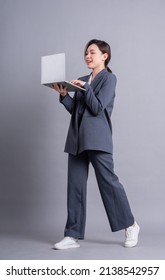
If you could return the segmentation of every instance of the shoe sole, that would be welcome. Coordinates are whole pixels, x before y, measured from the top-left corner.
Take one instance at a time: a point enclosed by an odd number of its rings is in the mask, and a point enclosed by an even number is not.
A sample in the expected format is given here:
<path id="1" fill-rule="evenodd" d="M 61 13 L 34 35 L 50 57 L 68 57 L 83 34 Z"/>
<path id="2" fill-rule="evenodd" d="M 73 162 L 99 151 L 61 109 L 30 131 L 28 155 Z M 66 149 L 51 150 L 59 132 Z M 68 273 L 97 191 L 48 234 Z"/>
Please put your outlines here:
<path id="1" fill-rule="evenodd" d="M 72 245 L 64 247 L 59 247 L 54 245 L 54 249 L 58 250 L 62 250 L 71 249 L 78 248 L 81 246 L 78 244 L 76 245 Z"/>
<path id="2" fill-rule="evenodd" d="M 132 245 L 128 245 L 124 244 L 124 247 L 127 248 L 131 248 L 136 247 L 138 242 L 136 244 Z"/>

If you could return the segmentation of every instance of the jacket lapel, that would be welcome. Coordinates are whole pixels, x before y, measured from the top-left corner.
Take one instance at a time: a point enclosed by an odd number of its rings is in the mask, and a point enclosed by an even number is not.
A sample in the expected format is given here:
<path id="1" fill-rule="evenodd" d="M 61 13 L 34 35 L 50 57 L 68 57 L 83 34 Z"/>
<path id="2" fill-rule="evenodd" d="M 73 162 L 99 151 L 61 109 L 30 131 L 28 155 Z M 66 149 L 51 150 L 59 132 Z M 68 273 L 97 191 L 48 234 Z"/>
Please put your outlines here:
<path id="1" fill-rule="evenodd" d="M 100 88 L 102 85 L 101 81 L 103 78 L 105 74 L 106 72 L 107 74 L 107 70 L 105 69 L 104 69 L 98 73 L 94 79 L 91 84 L 92 89 L 96 92 L 94 93 L 97 94 L 97 93 L 100 89 Z"/>

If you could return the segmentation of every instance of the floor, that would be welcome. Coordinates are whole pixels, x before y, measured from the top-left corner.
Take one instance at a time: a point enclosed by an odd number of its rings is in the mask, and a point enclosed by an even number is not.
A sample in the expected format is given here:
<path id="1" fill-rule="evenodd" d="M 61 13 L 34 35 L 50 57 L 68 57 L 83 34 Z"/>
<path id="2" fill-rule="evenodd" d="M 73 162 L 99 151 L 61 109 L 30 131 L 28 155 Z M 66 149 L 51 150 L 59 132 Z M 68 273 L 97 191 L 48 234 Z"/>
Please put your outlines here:
<path id="1" fill-rule="evenodd" d="M 140 236 L 138 246 L 133 248 L 127 248 L 123 247 L 124 233 L 123 231 L 109 234 L 108 232 L 102 233 L 98 228 L 98 230 L 93 237 L 90 232 L 87 232 L 86 239 L 80 242 L 80 248 L 59 251 L 53 249 L 53 243 L 58 242 L 61 238 L 59 233 L 54 237 L 53 231 L 33 231 L 24 233 L 22 232 L 7 232 L 3 231 L 0 235 L 0 259 L 3 260 L 51 260 L 88 260 L 116 260 L 120 259 L 125 260 L 165 260 L 165 242 L 164 233 L 161 233 L 156 227 L 154 230 L 141 228 Z"/>

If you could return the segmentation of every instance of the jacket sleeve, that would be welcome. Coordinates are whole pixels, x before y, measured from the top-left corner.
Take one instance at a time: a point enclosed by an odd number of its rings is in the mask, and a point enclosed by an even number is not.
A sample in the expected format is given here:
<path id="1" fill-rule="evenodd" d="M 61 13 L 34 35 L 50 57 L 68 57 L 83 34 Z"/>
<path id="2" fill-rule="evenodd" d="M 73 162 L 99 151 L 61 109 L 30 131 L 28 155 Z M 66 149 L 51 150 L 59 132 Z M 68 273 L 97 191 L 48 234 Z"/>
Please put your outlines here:
<path id="1" fill-rule="evenodd" d="M 71 114 L 72 114 L 74 108 L 75 102 L 75 96 L 73 96 L 73 98 L 68 94 L 64 97 L 63 97 L 60 95 L 59 101 L 64 105 L 67 111 Z"/>
<path id="2" fill-rule="evenodd" d="M 90 85 L 87 82 L 84 86 L 86 90 L 85 95 L 85 100 L 86 104 L 90 110 L 92 114 L 96 116 L 106 108 L 114 100 L 116 83 L 117 80 L 115 75 L 113 74 L 107 75 L 98 93 L 95 94 L 95 93 Z"/>

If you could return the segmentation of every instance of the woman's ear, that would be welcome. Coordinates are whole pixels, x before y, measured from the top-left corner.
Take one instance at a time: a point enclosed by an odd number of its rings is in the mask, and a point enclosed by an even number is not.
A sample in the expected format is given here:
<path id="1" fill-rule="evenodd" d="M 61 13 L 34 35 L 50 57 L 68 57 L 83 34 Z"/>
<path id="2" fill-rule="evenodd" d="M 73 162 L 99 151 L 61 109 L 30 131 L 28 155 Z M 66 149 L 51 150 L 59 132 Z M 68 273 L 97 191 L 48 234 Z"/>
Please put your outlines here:
<path id="1" fill-rule="evenodd" d="M 103 58 L 104 62 L 108 57 L 108 54 L 106 53 L 103 54 Z"/>

